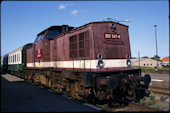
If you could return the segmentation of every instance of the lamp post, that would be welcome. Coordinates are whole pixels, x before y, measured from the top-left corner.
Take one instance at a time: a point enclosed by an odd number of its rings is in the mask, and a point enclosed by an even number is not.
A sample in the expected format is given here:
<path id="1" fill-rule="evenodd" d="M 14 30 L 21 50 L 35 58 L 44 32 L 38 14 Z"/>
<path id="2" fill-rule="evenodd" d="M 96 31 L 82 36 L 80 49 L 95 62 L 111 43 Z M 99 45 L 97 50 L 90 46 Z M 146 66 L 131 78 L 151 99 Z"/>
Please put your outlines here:
<path id="1" fill-rule="evenodd" d="M 138 50 L 138 54 L 139 66 L 139 70 L 140 68 L 140 52 Z"/>
<path id="2" fill-rule="evenodd" d="M 105 19 L 110 20 L 116 21 L 117 23 L 122 22 L 131 22 L 131 20 L 123 20 L 119 21 L 108 17 L 105 17 Z"/>
<path id="3" fill-rule="evenodd" d="M 156 49 L 157 61 L 157 71 L 158 69 L 158 53 L 157 42 L 157 38 L 156 29 L 157 25 L 154 25 L 155 29 L 155 35 L 156 45 Z"/>

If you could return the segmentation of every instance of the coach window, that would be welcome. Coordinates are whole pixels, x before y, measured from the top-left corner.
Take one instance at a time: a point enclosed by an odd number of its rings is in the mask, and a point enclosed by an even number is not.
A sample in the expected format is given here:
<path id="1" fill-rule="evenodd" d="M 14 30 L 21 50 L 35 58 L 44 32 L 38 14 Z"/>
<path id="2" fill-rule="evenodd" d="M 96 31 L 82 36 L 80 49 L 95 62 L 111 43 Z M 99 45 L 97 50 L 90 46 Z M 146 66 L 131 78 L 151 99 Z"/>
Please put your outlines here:
<path id="1" fill-rule="evenodd" d="M 14 62 L 14 54 L 13 56 L 13 64 Z"/>
<path id="2" fill-rule="evenodd" d="M 80 33 L 79 36 L 79 57 L 89 57 L 89 32 L 87 31 L 88 32 Z"/>
<path id="3" fill-rule="evenodd" d="M 20 53 L 19 55 L 19 63 L 20 61 Z"/>
<path id="4" fill-rule="evenodd" d="M 19 52 L 18 54 L 18 63 L 19 61 Z"/>
<path id="5" fill-rule="evenodd" d="M 20 62 L 20 52 L 18 55 L 18 62 Z"/>
<path id="6" fill-rule="evenodd" d="M 69 55 L 70 53 L 70 58 L 77 58 L 77 35 L 75 35 L 70 37 L 69 38 L 69 48 L 70 52 Z"/>
<path id="7" fill-rule="evenodd" d="M 19 53 L 17 54 L 18 56 L 18 63 L 19 61 Z"/>
<path id="8" fill-rule="evenodd" d="M 18 52 L 17 54 L 17 63 L 18 61 Z"/>
<path id="9" fill-rule="evenodd" d="M 16 63 L 18 60 L 18 58 L 17 60 L 18 56 L 16 53 Z"/>
<path id="10" fill-rule="evenodd" d="M 16 61 L 16 53 L 15 55 L 15 63 Z"/>

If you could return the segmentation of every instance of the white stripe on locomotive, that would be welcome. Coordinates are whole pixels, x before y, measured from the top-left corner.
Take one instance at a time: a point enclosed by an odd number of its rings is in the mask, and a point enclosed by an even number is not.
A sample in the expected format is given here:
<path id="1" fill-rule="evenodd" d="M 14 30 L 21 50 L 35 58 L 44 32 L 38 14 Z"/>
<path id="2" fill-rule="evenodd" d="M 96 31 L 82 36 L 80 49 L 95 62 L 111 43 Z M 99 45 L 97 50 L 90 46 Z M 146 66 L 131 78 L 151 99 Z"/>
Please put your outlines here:
<path id="1" fill-rule="evenodd" d="M 34 63 L 27 63 L 27 67 L 37 67 L 39 68 L 44 67 L 51 67 L 66 68 L 79 68 L 84 69 L 84 67 L 87 69 L 98 69 L 97 65 L 98 61 L 99 60 L 75 60 L 77 61 L 71 60 L 73 61 L 59 61 L 43 62 L 35 62 L 35 66 L 34 65 Z M 104 68 L 120 67 L 128 67 L 126 63 L 127 59 L 103 59 L 104 64 L 105 64 Z M 84 64 L 85 62 L 85 66 Z"/>

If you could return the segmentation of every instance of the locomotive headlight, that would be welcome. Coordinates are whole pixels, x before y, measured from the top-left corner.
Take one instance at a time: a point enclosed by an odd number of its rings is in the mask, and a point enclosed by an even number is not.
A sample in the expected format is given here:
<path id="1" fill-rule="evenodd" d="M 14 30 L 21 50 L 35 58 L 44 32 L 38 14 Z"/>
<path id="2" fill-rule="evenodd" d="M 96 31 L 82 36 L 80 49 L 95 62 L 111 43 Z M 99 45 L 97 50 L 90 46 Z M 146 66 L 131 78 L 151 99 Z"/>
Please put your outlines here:
<path id="1" fill-rule="evenodd" d="M 127 61 L 127 66 L 130 67 L 131 67 L 131 63 L 130 56 L 129 54 L 126 55 Z"/>
<path id="2" fill-rule="evenodd" d="M 101 54 L 98 54 L 97 56 L 99 60 L 97 66 L 98 67 L 101 69 L 104 67 L 104 62 L 102 61 L 103 57 Z"/>
<path id="3" fill-rule="evenodd" d="M 104 66 L 104 62 L 101 60 L 98 61 L 98 65 L 97 68 L 98 66 L 101 70 Z"/>
<path id="4" fill-rule="evenodd" d="M 127 66 L 130 67 L 131 67 L 131 60 L 129 59 L 127 59 Z"/>

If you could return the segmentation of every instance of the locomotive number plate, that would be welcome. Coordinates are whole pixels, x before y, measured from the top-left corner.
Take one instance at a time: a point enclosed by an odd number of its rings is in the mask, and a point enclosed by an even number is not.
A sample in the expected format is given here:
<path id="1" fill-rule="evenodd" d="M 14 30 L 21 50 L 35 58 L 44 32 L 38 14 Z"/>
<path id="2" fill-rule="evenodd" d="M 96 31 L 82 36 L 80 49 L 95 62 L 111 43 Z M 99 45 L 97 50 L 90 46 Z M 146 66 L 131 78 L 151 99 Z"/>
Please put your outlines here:
<path id="1" fill-rule="evenodd" d="M 121 39 L 120 34 L 108 33 L 104 33 L 104 38 L 107 39 L 120 39 L 120 37 Z"/>
<path id="2" fill-rule="evenodd" d="M 37 51 L 36 49 L 36 59 L 41 58 L 42 58 L 43 49 L 42 51 L 42 49 L 38 49 Z"/>

